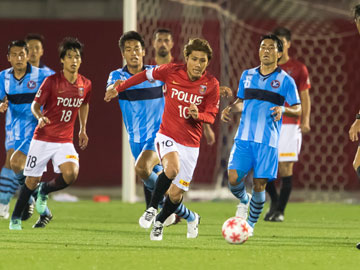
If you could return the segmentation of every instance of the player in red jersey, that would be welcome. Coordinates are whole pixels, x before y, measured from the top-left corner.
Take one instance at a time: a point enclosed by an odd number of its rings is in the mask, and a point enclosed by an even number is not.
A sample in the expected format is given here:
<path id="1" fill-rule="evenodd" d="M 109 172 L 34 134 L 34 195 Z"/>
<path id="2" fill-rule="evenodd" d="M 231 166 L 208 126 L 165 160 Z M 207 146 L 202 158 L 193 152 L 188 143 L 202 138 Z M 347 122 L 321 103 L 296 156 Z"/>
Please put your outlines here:
<path id="1" fill-rule="evenodd" d="M 279 196 L 276 190 L 275 181 L 267 183 L 266 190 L 271 198 L 271 205 L 269 210 L 266 214 L 264 220 L 267 221 L 284 221 L 284 213 L 291 191 L 292 187 L 293 167 L 295 162 L 298 161 L 298 157 L 301 148 L 302 134 L 310 131 L 310 115 L 311 103 L 309 94 L 310 84 L 308 70 L 304 64 L 290 57 L 288 51 L 291 45 L 291 32 L 285 28 L 278 28 L 274 30 L 274 34 L 283 42 L 283 54 L 279 61 L 279 66 L 289 74 L 295 81 L 300 97 L 302 106 L 302 111 L 301 118 L 284 114 L 279 141 L 279 174 L 282 184 Z"/>
<path id="2" fill-rule="evenodd" d="M 88 116 L 91 87 L 91 82 L 83 76 L 78 73 L 81 62 L 82 51 L 83 45 L 75 38 L 65 38 L 60 45 L 59 50 L 61 62 L 63 65 L 63 71 L 55 74 L 47 78 L 40 87 L 32 104 L 31 111 L 38 121 L 27 157 L 24 171 L 24 175 L 27 176 L 14 209 L 9 226 L 10 230 L 21 230 L 21 214 L 30 196 L 40 182 L 42 174 L 46 171 L 47 163 L 51 158 L 55 172 L 60 174 L 57 178 L 49 182 L 44 182 L 40 184 L 36 205 L 36 209 L 41 215 L 45 210 L 49 193 L 63 189 L 73 183 L 77 178 L 79 170 L 79 162 L 78 155 L 73 144 L 73 133 L 75 120 L 79 112 L 80 129 L 79 134 L 79 143 L 80 149 L 84 150 L 87 146 L 88 142 L 88 137 L 86 133 L 86 125 Z M 52 216 L 48 216 L 43 222 L 47 223 L 51 220 Z M 42 105 L 43 111 L 40 110 Z"/>
<path id="3" fill-rule="evenodd" d="M 165 82 L 165 106 L 161 126 L 155 140 L 156 149 L 164 169 L 157 179 L 150 206 L 138 221 L 145 226 L 151 225 L 156 218 L 150 237 L 151 240 L 162 240 L 163 224 L 167 217 L 175 211 L 181 203 L 184 192 L 188 190 L 196 164 L 198 156 L 203 123 L 213 123 L 217 114 L 219 105 L 219 84 L 216 78 L 205 71 L 212 56 L 212 49 L 206 40 L 196 38 L 190 40 L 184 49 L 185 65 L 177 64 L 165 64 L 150 70 L 139 73 L 122 83 L 118 82 L 115 89 L 106 92 L 105 99 L 108 102 L 130 86 L 138 84 L 146 80 L 159 80 Z M 199 215 L 195 213 L 195 220 L 188 223 L 187 238 L 195 238 L 198 234 L 198 226 L 200 219 Z M 169 188 L 169 194 L 160 213 L 156 216 L 158 203 Z"/>

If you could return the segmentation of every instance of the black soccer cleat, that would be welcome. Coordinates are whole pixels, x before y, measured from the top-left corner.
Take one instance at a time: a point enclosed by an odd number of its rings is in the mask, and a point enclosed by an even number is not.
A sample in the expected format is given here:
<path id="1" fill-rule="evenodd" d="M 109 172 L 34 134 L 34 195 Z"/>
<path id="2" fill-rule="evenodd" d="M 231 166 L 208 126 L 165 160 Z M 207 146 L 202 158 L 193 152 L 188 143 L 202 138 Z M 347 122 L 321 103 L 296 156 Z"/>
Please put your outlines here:
<path id="1" fill-rule="evenodd" d="M 356 244 L 358 245 L 356 246 L 360 251 L 360 242 Z"/>
<path id="2" fill-rule="evenodd" d="M 41 215 L 37 221 L 33 226 L 33 228 L 43 228 L 51 221 L 53 217 L 51 213 L 48 215 Z"/>
<path id="3" fill-rule="evenodd" d="M 31 202 L 33 203 L 27 203 L 22 213 L 21 220 L 24 221 L 28 220 L 33 214 L 34 213 L 35 201 Z"/>

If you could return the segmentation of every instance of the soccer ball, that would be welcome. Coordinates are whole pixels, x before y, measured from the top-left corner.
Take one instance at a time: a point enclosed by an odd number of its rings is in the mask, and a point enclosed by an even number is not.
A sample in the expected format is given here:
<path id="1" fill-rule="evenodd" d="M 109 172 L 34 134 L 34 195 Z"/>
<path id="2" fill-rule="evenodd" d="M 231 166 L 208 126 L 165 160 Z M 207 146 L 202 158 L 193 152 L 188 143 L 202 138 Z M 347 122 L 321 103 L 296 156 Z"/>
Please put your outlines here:
<path id="1" fill-rule="evenodd" d="M 222 234 L 224 238 L 228 243 L 235 244 L 242 244 L 248 240 L 249 234 L 249 226 L 245 219 L 238 217 L 231 217 L 225 221 L 222 227 Z"/>

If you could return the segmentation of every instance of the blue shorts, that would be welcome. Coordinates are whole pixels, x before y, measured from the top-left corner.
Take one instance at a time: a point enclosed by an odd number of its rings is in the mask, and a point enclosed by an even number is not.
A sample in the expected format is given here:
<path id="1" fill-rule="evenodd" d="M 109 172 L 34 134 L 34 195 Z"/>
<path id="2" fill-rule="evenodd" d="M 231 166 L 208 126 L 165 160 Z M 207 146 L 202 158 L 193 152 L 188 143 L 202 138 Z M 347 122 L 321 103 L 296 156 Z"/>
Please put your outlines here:
<path id="1" fill-rule="evenodd" d="M 143 151 L 148 150 L 154 151 L 156 154 L 154 139 L 155 141 L 155 137 L 152 138 L 142 143 L 137 143 L 130 141 L 129 140 L 131 151 L 135 159 L 136 161 L 138 157 Z M 160 165 L 156 165 L 153 170 L 156 174 L 159 172 L 163 170 L 162 166 Z"/>
<path id="2" fill-rule="evenodd" d="M 252 168 L 254 171 L 254 178 L 265 178 L 271 181 L 277 178 L 278 162 L 278 149 L 271 147 L 267 145 L 250 141 L 239 140 L 235 140 L 234 144 L 232 148 L 229 160 L 228 170 L 239 170 L 247 174 Z"/>
<path id="3" fill-rule="evenodd" d="M 27 155 L 29 150 L 30 145 L 32 138 L 26 138 L 28 139 L 20 140 L 5 140 L 5 148 L 7 152 L 10 149 L 14 149 L 14 151 L 20 150 L 24 155 Z"/>

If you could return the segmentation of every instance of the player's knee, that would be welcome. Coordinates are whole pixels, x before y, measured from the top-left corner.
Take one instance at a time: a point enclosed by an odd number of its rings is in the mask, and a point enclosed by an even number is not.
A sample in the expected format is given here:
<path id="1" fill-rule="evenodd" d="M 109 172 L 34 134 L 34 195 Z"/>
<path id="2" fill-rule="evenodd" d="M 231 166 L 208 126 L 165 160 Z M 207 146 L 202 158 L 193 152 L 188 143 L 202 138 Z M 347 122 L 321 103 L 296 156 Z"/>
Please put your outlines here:
<path id="1" fill-rule="evenodd" d="M 234 170 L 229 170 L 228 173 L 228 180 L 230 185 L 235 186 L 239 184 L 238 179 L 239 177 L 236 171 Z"/>
<path id="2" fill-rule="evenodd" d="M 23 162 L 22 162 L 18 159 L 14 157 L 13 156 L 10 160 L 10 166 L 13 171 L 17 174 L 18 173 L 22 170 L 24 169 L 24 165 Z"/>
<path id="3" fill-rule="evenodd" d="M 143 164 L 136 164 L 135 169 L 136 174 L 142 179 L 148 179 L 151 173 L 151 171 L 150 167 L 147 166 Z"/>
<path id="4" fill-rule="evenodd" d="M 265 191 L 266 186 L 267 182 L 267 179 L 257 179 L 254 183 L 253 188 L 255 192 L 260 192 Z"/>
<path id="5" fill-rule="evenodd" d="M 39 177 L 26 177 L 25 183 L 27 187 L 31 190 L 35 190 L 39 183 L 41 178 Z"/>
<path id="6" fill-rule="evenodd" d="M 166 176 L 170 179 L 175 179 L 178 173 L 179 173 L 179 169 L 181 169 L 176 165 L 168 165 L 165 169 L 164 167 L 164 172 Z"/>
<path id="7" fill-rule="evenodd" d="M 77 178 L 78 174 L 78 171 L 76 170 L 67 170 L 63 172 L 62 171 L 63 178 L 65 182 L 69 185 L 75 182 Z"/>

